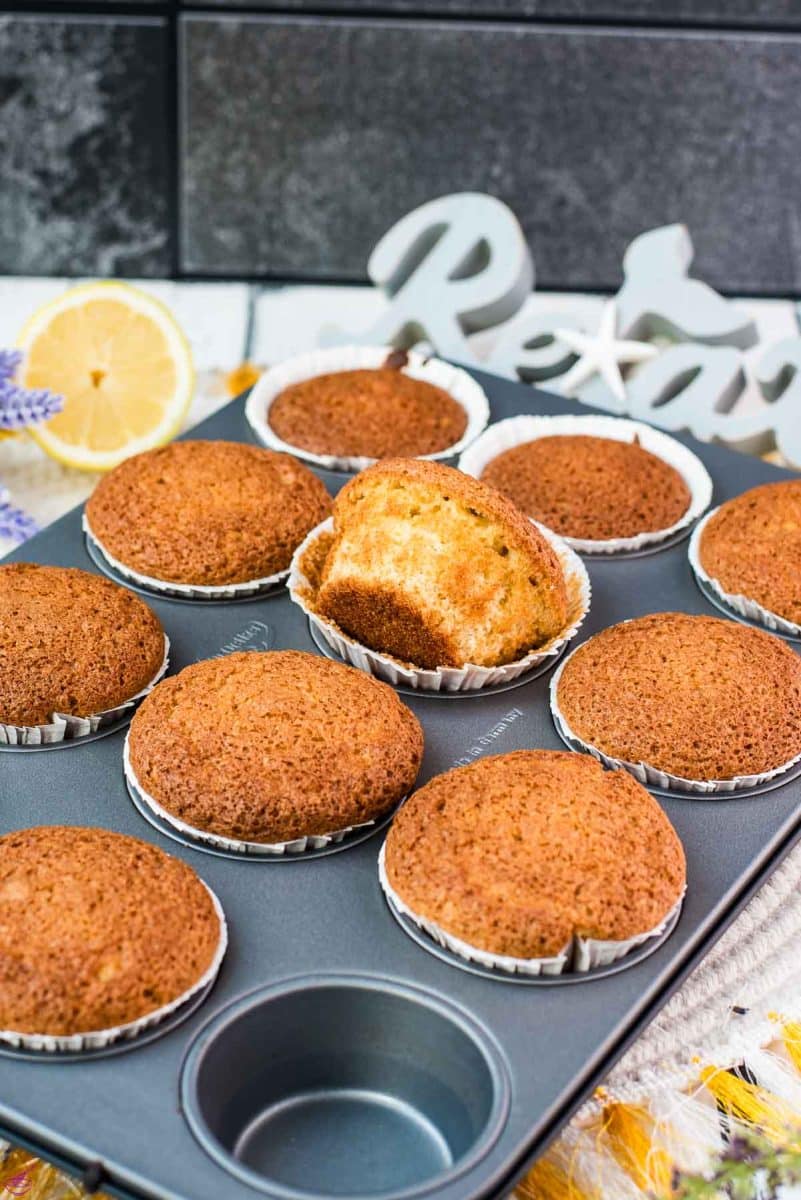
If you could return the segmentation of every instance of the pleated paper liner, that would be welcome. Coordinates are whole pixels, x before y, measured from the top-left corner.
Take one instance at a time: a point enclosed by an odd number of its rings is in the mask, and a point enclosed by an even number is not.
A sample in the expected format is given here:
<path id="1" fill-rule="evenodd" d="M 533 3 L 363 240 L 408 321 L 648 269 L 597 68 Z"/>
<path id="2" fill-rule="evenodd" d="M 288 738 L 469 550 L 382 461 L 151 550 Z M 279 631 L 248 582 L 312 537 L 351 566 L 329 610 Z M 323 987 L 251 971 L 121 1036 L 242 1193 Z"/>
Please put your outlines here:
<path id="1" fill-rule="evenodd" d="M 39 748 L 67 743 L 71 744 L 81 740 L 110 733 L 130 719 L 136 706 L 150 693 L 168 670 L 170 643 L 165 633 L 164 638 L 165 649 L 163 662 L 154 678 L 137 694 L 114 708 L 84 717 L 53 713 L 49 723 L 36 726 L 24 726 L 0 723 L 0 748 Z"/>
<path id="2" fill-rule="evenodd" d="M 286 442 L 278 436 L 269 424 L 269 409 L 276 397 L 288 387 L 320 375 L 348 371 L 381 368 L 394 349 L 388 346 L 346 346 L 318 350 L 296 356 L 266 371 L 255 385 L 246 403 L 246 417 L 258 440 L 270 449 L 287 453 L 324 469 L 358 472 L 373 464 L 377 459 L 363 456 L 344 456 L 317 454 Z M 485 427 L 489 418 L 489 404 L 483 389 L 467 372 L 441 360 L 409 350 L 407 365 L 402 368 L 404 374 L 441 388 L 460 404 L 467 414 L 467 428 L 458 441 L 438 452 L 420 457 L 433 460 L 449 459 L 459 454 Z"/>
<path id="3" fill-rule="evenodd" d="M 642 448 L 663 460 L 682 476 L 690 492 L 690 503 L 680 519 L 668 528 L 643 532 L 633 536 L 602 540 L 585 539 L 561 535 L 574 550 L 584 554 L 619 555 L 639 553 L 681 540 L 711 502 L 713 486 L 708 472 L 697 456 L 679 441 L 643 423 L 609 416 L 545 416 L 523 415 L 504 420 L 490 426 L 462 454 L 458 466 L 467 474 L 479 478 L 489 463 L 505 451 L 522 444 L 550 436 L 582 435 L 599 437 L 629 443 L 637 439 Z"/>
<path id="4" fill-rule="evenodd" d="M 783 776 L 788 775 L 788 781 L 798 773 L 791 770 L 801 764 L 801 752 L 789 761 L 773 769 L 752 775 L 736 776 L 726 780 L 692 780 L 666 772 L 644 762 L 632 762 L 614 757 L 582 739 L 573 731 L 559 706 L 557 697 L 559 681 L 563 671 L 570 661 L 572 653 L 559 666 L 550 681 L 550 708 L 555 727 L 559 735 L 570 749 L 591 755 L 604 765 L 613 769 L 625 769 L 647 788 L 669 795 L 684 794 L 689 796 L 722 798 L 765 790 L 784 782 Z"/>
<path id="5" fill-rule="evenodd" d="M 720 509 L 715 507 L 697 525 L 693 531 L 688 548 L 688 559 L 700 589 L 709 600 L 725 613 L 742 618 L 746 621 L 791 640 L 801 640 L 801 626 L 773 612 L 752 599 L 740 594 L 733 594 L 726 591 L 717 579 L 709 575 L 702 565 L 700 557 L 700 545 L 706 525 Z"/>
<path id="6" fill-rule="evenodd" d="M 228 944 L 227 924 L 222 907 L 215 893 L 205 884 L 220 923 L 220 940 L 211 964 L 193 986 L 174 1000 L 135 1020 L 102 1030 L 65 1035 L 26 1033 L 10 1030 L 0 1030 L 0 1052 L 28 1058 L 37 1057 L 56 1060 L 60 1057 L 85 1057 L 100 1056 L 145 1044 L 161 1033 L 173 1028 L 191 1015 L 209 992 L 218 975 Z"/>
<path id="7" fill-rule="evenodd" d="M 684 893 L 663 920 L 653 929 L 628 939 L 616 941 L 576 937 L 560 954 L 549 957 L 526 959 L 492 953 L 473 946 L 449 933 L 435 922 L 418 914 L 404 902 L 390 884 L 386 873 L 384 844 L 381 849 L 378 862 L 379 881 L 390 908 L 406 932 L 432 953 L 445 952 L 439 955 L 457 966 L 506 982 L 559 983 L 587 981 L 641 961 L 661 945 L 677 924 L 684 898 Z M 415 929 L 423 936 L 415 936 Z"/>
<path id="8" fill-rule="evenodd" d="M 293 557 L 288 584 L 290 598 L 307 614 L 313 633 L 321 637 L 339 659 L 395 686 L 404 686 L 415 691 L 448 694 L 469 692 L 510 683 L 544 664 L 555 662 L 569 641 L 574 637 L 588 614 L 591 598 L 591 586 L 589 576 L 580 558 L 563 540 L 540 524 L 533 522 L 555 550 L 564 571 L 567 586 L 569 607 L 568 624 L 558 636 L 515 662 L 494 667 L 466 664 L 461 667 L 419 668 L 368 648 L 342 632 L 336 624 L 317 613 L 307 599 L 313 589 L 302 567 L 303 557 L 318 538 L 333 531 L 333 518 L 329 518 L 309 533 Z"/>
<path id="9" fill-rule="evenodd" d="M 146 593 L 188 601 L 232 601 L 248 599 L 269 593 L 283 585 L 289 573 L 289 568 L 270 576 L 239 583 L 223 585 L 192 585 L 165 581 L 139 573 L 116 559 L 103 545 L 92 530 L 85 512 L 82 518 L 82 526 L 90 556 L 97 565 L 114 580 Z"/>
<path id="10" fill-rule="evenodd" d="M 180 819 L 166 809 L 142 787 L 130 762 L 129 740 L 126 736 L 123 755 L 124 774 L 129 792 L 136 807 L 158 829 L 184 844 L 219 855 L 242 860 L 246 858 L 265 861 L 288 860 L 327 854 L 358 844 L 390 822 L 395 808 L 380 818 L 323 834 L 305 836 L 283 842 L 265 843 L 236 839 L 197 828 Z"/>

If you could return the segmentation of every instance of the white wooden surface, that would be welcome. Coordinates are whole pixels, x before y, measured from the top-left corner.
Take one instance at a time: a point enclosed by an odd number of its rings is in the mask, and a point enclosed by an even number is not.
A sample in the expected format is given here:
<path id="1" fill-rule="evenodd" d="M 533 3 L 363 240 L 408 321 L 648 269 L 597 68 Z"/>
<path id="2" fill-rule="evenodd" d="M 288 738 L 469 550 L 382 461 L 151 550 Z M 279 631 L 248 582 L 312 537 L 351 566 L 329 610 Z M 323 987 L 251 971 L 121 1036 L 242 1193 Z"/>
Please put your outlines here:
<path id="1" fill-rule="evenodd" d="M 373 287 L 313 286 L 286 285 L 264 288 L 238 283 L 186 283 L 135 281 L 170 306 L 191 341 L 199 382 L 186 426 L 194 425 L 229 400 L 225 384 L 226 374 L 246 359 L 263 367 L 326 342 L 326 330 L 334 326 L 358 333 L 371 325 L 387 302 Z M 88 496 L 96 477 L 60 466 L 48 459 L 29 438 L 17 438 L 0 442 L 0 482 L 11 490 L 13 501 L 30 512 L 42 524 L 48 523 Z M 0 346 L 13 345 L 23 323 L 34 310 L 74 282 L 63 279 L 35 279 L 0 277 Z M 745 355 L 752 361 L 767 344 L 800 331 L 792 302 L 743 300 L 759 326 L 761 346 Z M 606 297 L 555 293 L 533 293 L 514 321 L 524 321 L 541 312 L 578 311 L 595 325 Z M 474 336 L 475 351 L 482 359 L 490 355 L 496 335 L 491 330 Z M 759 402 L 751 384 L 739 403 L 744 411 Z M 11 547 L 0 538 L 0 555 Z"/>

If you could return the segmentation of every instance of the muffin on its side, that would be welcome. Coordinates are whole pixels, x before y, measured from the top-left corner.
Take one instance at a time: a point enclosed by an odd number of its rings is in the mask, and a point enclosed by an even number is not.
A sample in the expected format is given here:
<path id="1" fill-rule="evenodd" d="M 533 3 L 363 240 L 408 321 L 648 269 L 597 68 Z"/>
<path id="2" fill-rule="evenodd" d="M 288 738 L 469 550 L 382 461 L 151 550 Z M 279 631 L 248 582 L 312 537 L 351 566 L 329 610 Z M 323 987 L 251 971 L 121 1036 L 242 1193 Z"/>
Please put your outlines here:
<path id="1" fill-rule="evenodd" d="M 162 582 L 202 586 L 221 586 L 268 578 L 288 569 L 293 552 L 308 532 L 330 512 L 330 498 L 323 484 L 309 469 L 290 456 L 244 444 L 220 441 L 180 441 L 127 459 L 101 480 L 87 503 L 85 512 L 93 535 L 104 550 L 126 568 Z"/>
<path id="2" fill-rule="evenodd" d="M 128 754 L 137 785 L 169 814 L 193 828 L 239 841 L 271 844 L 335 832 L 378 819 L 391 810 L 414 784 L 422 757 L 423 735 L 419 722 L 391 688 L 350 667 L 299 651 L 241 652 L 192 665 L 159 685 L 141 706 L 130 728 Z"/>
<path id="3" fill-rule="evenodd" d="M 0 895 L 3 917 L 0 927 L 0 1030 L 34 1034 L 68 1035 L 107 1030 L 141 1019 L 190 992 L 211 968 L 225 934 L 209 891 L 189 866 L 147 842 L 102 829 L 42 825 L 0 836 Z"/>
<path id="4" fill-rule="evenodd" d="M 689 487 L 678 470 L 634 441 L 582 435 L 548 435 L 516 445 L 489 461 L 480 478 L 510 498 L 520 510 L 563 536 L 600 541 L 629 537 L 670 528 L 685 515 L 692 499 Z"/>
<path id="5" fill-rule="evenodd" d="M 685 886 L 685 861 L 682 846 L 668 819 L 651 795 L 624 771 L 607 772 L 594 759 L 569 753 L 535 750 L 493 756 L 437 776 L 412 795 L 394 819 L 385 844 L 386 879 L 401 901 L 414 913 L 476 949 L 519 959 L 549 958 L 563 953 L 576 938 L 625 941 L 656 929 L 680 900 Z"/>
<path id="6" fill-rule="evenodd" d="M 467 429 L 468 416 L 463 406 L 442 388 L 404 373 L 405 357 L 400 351 L 381 368 L 338 371 L 315 376 L 288 386 L 274 398 L 268 412 L 268 425 L 284 442 L 314 454 L 353 457 L 381 458 L 400 455 L 413 457 L 438 453 L 459 442 Z"/>
<path id="7" fill-rule="evenodd" d="M 165 636 L 157 616 L 140 598 L 107 579 L 79 569 L 18 563 L 0 565 L 0 723 L 19 726 L 35 726 L 49 723 L 54 714 L 86 717 L 118 707 L 136 695 L 154 679 L 165 658 Z"/>
<path id="8" fill-rule="evenodd" d="M 657 613 L 607 628 L 579 647 L 565 663 L 555 685 L 555 700 L 568 727 L 580 740 L 616 760 L 649 766 L 690 781 L 722 781 L 774 771 L 801 754 L 801 658 L 778 637 L 727 620 L 679 613 Z"/>
<path id="9" fill-rule="evenodd" d="M 555 552 L 536 527 L 495 490 L 451 468 L 428 461 L 391 459 L 369 468 L 350 481 L 334 501 L 334 537 L 310 548 L 309 560 L 302 564 L 316 594 L 309 597 L 310 606 L 365 646 L 425 669 L 470 664 L 489 666 L 513 662 L 559 635 L 567 623 L 568 599 L 563 571 Z"/>
<path id="10" fill-rule="evenodd" d="M 701 566 L 723 591 L 732 595 L 742 595 L 788 621 L 801 625 L 801 480 L 792 479 L 756 487 L 724 503 L 707 521 L 700 538 L 699 555 Z"/>

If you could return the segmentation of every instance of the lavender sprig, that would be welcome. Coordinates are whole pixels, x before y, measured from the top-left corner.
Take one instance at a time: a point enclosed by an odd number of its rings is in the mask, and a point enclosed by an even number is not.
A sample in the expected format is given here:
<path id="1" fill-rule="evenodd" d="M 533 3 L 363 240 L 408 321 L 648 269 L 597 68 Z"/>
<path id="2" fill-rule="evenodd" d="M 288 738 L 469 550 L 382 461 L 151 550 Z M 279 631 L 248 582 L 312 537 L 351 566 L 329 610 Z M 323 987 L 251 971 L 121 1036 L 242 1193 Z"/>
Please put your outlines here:
<path id="1" fill-rule="evenodd" d="M 18 430 L 49 419 L 63 407 L 64 398 L 46 389 L 27 389 L 13 382 L 23 357 L 19 350 L 0 348 L 0 432 Z M 22 543 L 40 530 L 37 522 L 26 513 L 9 502 L 9 493 L 4 489 L 0 489 L 0 538 L 8 539 L 16 543 Z"/>
<path id="2" fill-rule="evenodd" d="M 22 352 L 14 349 L 0 349 L 0 431 L 18 430 L 49 419 L 63 407 L 63 398 L 46 389 L 30 389 L 19 386 L 14 380 L 23 357 Z"/>
<path id="3" fill-rule="evenodd" d="M 23 359 L 22 350 L 0 350 L 0 431 L 23 430 L 26 425 L 37 425 L 41 421 L 47 421 L 64 407 L 64 398 L 45 388 L 22 388 L 13 380 Z"/>
<path id="4" fill-rule="evenodd" d="M 11 382 L 22 360 L 22 351 L 10 349 L 6 350 L 0 349 L 0 382 Z"/>
<path id="5" fill-rule="evenodd" d="M 16 543 L 22 543 L 39 531 L 39 527 L 36 521 L 26 513 L 8 502 L 8 492 L 4 489 L 0 489 L 0 538 L 8 539 Z"/>
<path id="6" fill-rule="evenodd" d="M 0 429 L 7 431 L 20 429 L 49 419 L 63 408 L 63 398 L 47 389 L 26 389 L 4 380 L 0 376 Z"/>

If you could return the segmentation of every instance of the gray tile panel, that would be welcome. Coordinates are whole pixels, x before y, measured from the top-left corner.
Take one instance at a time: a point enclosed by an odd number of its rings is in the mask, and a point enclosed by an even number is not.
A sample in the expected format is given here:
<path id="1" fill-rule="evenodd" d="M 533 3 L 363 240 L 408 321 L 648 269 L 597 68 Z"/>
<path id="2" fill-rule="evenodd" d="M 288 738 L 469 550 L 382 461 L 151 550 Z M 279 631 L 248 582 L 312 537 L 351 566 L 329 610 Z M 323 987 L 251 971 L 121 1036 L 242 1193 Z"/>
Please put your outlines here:
<path id="1" fill-rule="evenodd" d="M 644 229 L 679 220 L 688 223 L 697 249 L 696 269 L 710 282 L 729 291 L 780 293 L 799 289 L 801 270 L 798 196 L 801 192 L 801 39 L 793 35 L 651 32 L 487 23 L 197 15 L 182 21 L 182 267 L 190 271 L 360 279 L 377 237 L 410 208 L 446 191 L 490 191 L 513 206 L 535 251 L 540 285 L 556 287 L 615 287 L 620 281 L 620 258 L 629 240 Z"/>
<path id="2" fill-rule="evenodd" d="M 171 271 L 167 121 L 166 23 L 159 19 L 0 15 L 0 273 L 158 275 Z"/>

